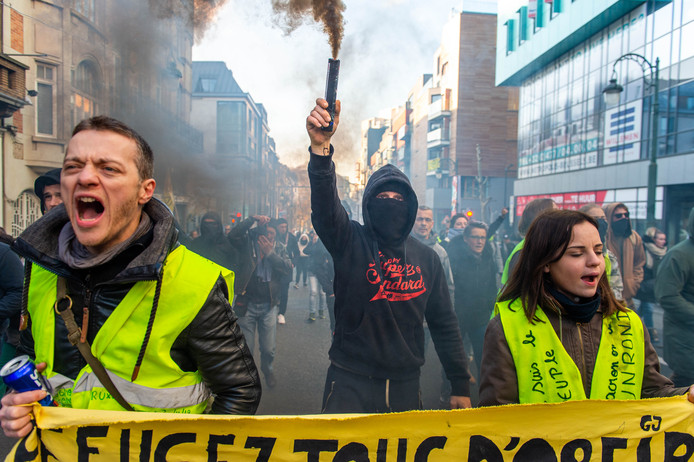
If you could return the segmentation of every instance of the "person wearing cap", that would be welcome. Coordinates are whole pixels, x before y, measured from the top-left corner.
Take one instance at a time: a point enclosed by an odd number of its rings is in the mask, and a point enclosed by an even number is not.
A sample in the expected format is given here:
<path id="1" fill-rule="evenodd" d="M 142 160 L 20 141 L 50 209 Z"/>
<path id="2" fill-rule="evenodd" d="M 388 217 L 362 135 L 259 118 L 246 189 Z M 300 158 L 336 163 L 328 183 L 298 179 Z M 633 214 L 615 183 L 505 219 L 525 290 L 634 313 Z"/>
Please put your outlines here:
<path id="1" fill-rule="evenodd" d="M 362 202 L 364 224 L 350 220 L 338 196 L 331 138 L 339 124 L 340 102 L 336 107 L 333 132 L 322 131 L 330 120 L 326 101 L 320 98 L 305 122 L 310 141 L 308 172 L 311 188 L 312 223 L 318 235 L 334 260 L 335 278 L 335 330 L 329 354 L 330 362 L 325 385 L 323 403 L 323 413 L 363 413 L 396 412 L 421 409 L 419 376 L 424 360 L 424 324 L 426 320 L 440 360 L 452 385 L 451 408 L 470 408 L 468 364 L 458 324 L 451 302 L 443 268 L 436 252 L 410 235 L 417 215 L 418 201 L 407 177 L 393 165 L 385 165 L 373 174 L 366 185 Z"/>
<path id="2" fill-rule="evenodd" d="M 56 206 L 63 203 L 61 195 L 60 176 L 61 178 L 61 168 L 56 168 L 49 171 L 37 178 L 34 183 L 34 191 L 40 201 L 41 212 L 44 214 Z"/>

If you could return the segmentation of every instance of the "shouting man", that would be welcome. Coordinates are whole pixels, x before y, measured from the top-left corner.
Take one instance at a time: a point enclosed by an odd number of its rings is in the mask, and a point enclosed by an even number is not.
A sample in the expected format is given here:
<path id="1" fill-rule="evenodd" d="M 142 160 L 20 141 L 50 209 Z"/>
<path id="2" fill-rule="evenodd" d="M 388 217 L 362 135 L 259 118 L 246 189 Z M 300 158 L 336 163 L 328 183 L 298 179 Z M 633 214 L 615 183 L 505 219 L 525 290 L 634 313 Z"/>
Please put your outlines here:
<path id="1" fill-rule="evenodd" d="M 73 131 L 62 166 L 61 191 L 64 203 L 32 225 L 16 241 L 13 249 L 27 260 L 24 306 L 28 312 L 31 327 L 23 332 L 19 349 L 33 357 L 55 389 L 54 398 L 61 406 L 92 409 L 203 413 L 213 394 L 212 413 L 252 414 L 256 411 L 261 393 L 258 373 L 229 304 L 234 274 L 179 245 L 172 214 L 161 202 L 154 200 L 153 153 L 145 140 L 131 128 L 112 118 L 100 116 L 81 121 Z M 23 437 L 32 429 L 29 404 L 45 397 L 44 390 L 8 394 L 1 400 L 0 421 L 7 436 Z M 104 366 L 100 371 L 84 364 L 94 360 Z"/>

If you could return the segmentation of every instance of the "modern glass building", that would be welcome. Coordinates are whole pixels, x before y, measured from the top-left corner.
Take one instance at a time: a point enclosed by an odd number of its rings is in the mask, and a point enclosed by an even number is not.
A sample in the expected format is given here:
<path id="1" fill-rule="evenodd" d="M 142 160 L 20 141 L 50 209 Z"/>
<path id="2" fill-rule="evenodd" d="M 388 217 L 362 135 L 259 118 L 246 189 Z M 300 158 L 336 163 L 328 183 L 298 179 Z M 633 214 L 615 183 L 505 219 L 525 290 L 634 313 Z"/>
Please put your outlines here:
<path id="1" fill-rule="evenodd" d="M 652 111 L 656 61 L 659 67 L 657 162 L 658 167 L 655 209 L 655 218 L 673 243 L 678 240 L 684 218 L 694 204 L 694 0 L 500 0 L 498 19 L 496 84 L 521 86 L 518 134 L 518 178 L 515 182 L 513 204 L 518 217 L 526 203 L 537 197 L 553 197 L 561 208 L 577 208 L 586 203 L 626 202 L 640 232 L 645 226 L 649 158 L 652 147 Z M 607 106 L 602 93 L 613 77 L 623 88 L 618 105 Z M 633 59 L 622 58 L 629 53 L 641 55 Z"/>

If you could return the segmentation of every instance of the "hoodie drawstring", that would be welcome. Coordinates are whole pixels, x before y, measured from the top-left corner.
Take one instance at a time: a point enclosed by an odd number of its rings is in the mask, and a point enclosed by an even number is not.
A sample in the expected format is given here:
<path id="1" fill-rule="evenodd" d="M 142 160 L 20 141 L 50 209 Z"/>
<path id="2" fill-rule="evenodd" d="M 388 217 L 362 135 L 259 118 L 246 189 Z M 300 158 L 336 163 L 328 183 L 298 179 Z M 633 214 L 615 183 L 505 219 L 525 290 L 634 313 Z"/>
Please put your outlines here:
<path id="1" fill-rule="evenodd" d="M 385 384 L 385 401 L 386 409 L 390 410 L 389 396 L 390 380 L 391 379 L 386 379 Z"/>

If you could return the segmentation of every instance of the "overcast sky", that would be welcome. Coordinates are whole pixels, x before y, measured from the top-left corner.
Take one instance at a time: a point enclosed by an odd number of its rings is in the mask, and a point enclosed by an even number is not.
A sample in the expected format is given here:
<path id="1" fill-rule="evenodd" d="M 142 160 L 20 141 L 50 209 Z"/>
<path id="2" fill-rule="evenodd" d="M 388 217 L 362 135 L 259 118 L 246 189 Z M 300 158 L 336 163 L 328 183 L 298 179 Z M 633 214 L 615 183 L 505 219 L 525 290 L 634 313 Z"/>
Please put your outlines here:
<path id="1" fill-rule="evenodd" d="M 243 90 L 250 93 L 255 102 L 264 104 L 268 113 L 270 134 L 275 140 L 279 157 L 286 165 L 295 166 L 307 162 L 308 137 L 305 131 L 305 119 L 313 105 L 316 97 L 323 96 L 328 59 L 331 53 L 327 38 L 322 29 L 311 20 L 288 35 L 278 27 L 272 13 L 271 0 L 228 0 L 203 38 L 193 49 L 193 59 L 197 61 L 224 61 Z M 341 65 L 337 96 L 343 103 L 341 122 L 334 144 L 339 148 L 335 155 L 339 173 L 352 176 L 359 153 L 361 120 L 390 113 L 389 108 L 403 105 L 411 88 L 419 75 L 432 72 L 433 55 L 439 45 L 443 26 L 448 20 L 452 9 L 462 10 L 464 0 L 345 0 L 345 31 L 340 54 Z M 467 0 L 464 9 L 476 8 L 478 4 L 495 4 L 495 0 Z"/>

